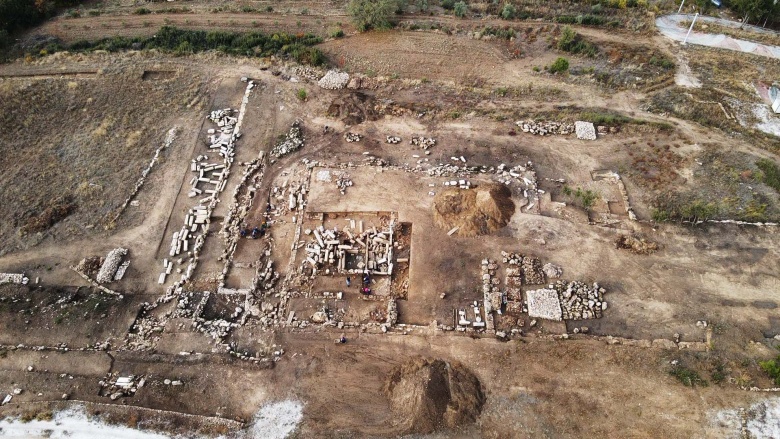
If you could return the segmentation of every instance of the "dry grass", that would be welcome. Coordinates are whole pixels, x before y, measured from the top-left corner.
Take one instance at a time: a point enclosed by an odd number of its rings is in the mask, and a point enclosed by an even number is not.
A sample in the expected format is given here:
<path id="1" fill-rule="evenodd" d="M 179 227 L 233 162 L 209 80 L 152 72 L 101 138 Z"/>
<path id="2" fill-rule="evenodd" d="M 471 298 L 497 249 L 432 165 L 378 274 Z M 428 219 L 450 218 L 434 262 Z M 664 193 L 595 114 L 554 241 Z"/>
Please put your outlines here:
<path id="1" fill-rule="evenodd" d="M 25 235 L 40 241 L 39 232 L 46 233 L 52 226 L 56 227 L 60 238 L 102 229 L 112 216 L 112 212 L 128 195 L 142 171 L 174 122 L 173 118 L 187 111 L 186 106 L 197 94 L 202 82 L 197 75 L 186 81 L 142 81 L 139 72 L 128 71 L 87 79 L 8 80 L 0 83 L 0 126 L 4 126 L 3 153 L 0 157 L 0 202 L 4 207 L 0 213 L 0 254 L 33 244 Z M 67 217 L 67 225 L 56 225 Z"/>

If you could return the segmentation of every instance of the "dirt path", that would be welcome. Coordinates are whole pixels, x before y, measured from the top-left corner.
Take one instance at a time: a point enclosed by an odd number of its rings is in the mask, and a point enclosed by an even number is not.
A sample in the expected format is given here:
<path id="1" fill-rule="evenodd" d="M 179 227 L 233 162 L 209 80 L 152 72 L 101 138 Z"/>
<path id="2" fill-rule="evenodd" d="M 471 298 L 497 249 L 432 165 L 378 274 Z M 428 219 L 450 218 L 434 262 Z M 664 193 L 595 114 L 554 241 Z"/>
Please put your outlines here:
<path id="1" fill-rule="evenodd" d="M 771 58 L 780 59 L 780 47 L 757 43 L 745 40 L 737 39 L 721 34 L 709 34 L 698 32 L 692 32 L 687 40 L 688 43 L 742 52 Z M 660 33 L 669 38 L 676 41 L 685 41 L 687 30 L 680 26 L 680 22 L 692 20 L 694 16 L 686 14 L 675 14 L 659 17 L 656 21 L 656 25 Z M 702 20 L 730 27 L 735 27 L 732 21 L 710 17 L 701 17 L 697 20 Z"/>

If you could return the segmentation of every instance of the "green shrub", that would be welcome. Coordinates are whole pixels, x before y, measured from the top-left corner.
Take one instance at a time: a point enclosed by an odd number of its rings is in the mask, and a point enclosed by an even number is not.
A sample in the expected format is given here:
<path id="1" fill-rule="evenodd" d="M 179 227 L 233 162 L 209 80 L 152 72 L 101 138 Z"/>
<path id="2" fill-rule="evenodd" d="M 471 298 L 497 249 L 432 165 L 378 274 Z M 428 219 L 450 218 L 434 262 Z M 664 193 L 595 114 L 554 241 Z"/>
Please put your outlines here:
<path id="1" fill-rule="evenodd" d="M 88 11 L 88 15 L 93 17 L 102 15 L 100 10 L 93 10 L 95 9 Z"/>
<path id="2" fill-rule="evenodd" d="M 230 55 L 265 57 L 274 55 L 287 56 L 301 63 L 315 65 L 325 64 L 326 58 L 320 50 L 311 46 L 322 42 L 322 38 L 309 34 L 290 35 L 282 32 L 270 35 L 255 32 L 247 33 L 234 33 L 219 31 L 208 31 L 184 30 L 169 26 L 163 26 L 154 37 L 115 37 L 92 41 L 79 41 L 67 48 L 73 52 L 86 52 L 96 50 L 105 50 L 111 52 L 132 49 L 157 49 L 174 53 L 180 55 L 210 50 L 216 50 Z"/>
<path id="3" fill-rule="evenodd" d="M 649 64 L 660 67 L 666 70 L 670 70 L 676 67 L 674 61 L 664 58 L 658 58 L 654 56 L 649 60 Z"/>
<path id="4" fill-rule="evenodd" d="M 306 90 L 302 88 L 297 91 L 297 96 L 300 101 L 306 101 L 308 96 Z"/>
<path id="5" fill-rule="evenodd" d="M 468 8 L 467 7 L 466 3 L 462 1 L 460 1 L 454 4 L 454 13 L 457 17 L 461 18 L 465 17 Z"/>
<path id="6" fill-rule="evenodd" d="M 569 62 L 566 58 L 558 57 L 549 68 L 549 72 L 551 73 L 566 72 L 569 68 Z"/>
<path id="7" fill-rule="evenodd" d="M 517 11 L 513 4 L 509 3 L 505 3 L 502 9 L 500 14 L 502 19 L 508 20 L 512 19 L 516 17 Z"/>
<path id="8" fill-rule="evenodd" d="M 416 0 L 415 4 L 417 8 L 420 12 L 425 12 L 429 11 L 429 5 L 428 0 Z"/>
<path id="9" fill-rule="evenodd" d="M 535 72 L 540 72 L 541 70 L 539 66 L 535 66 L 531 69 Z"/>
<path id="10" fill-rule="evenodd" d="M 760 169 L 763 175 L 761 176 L 760 180 L 780 193 L 780 167 L 770 159 L 761 159 L 756 162 L 756 166 Z"/>
<path id="11" fill-rule="evenodd" d="M 147 15 L 152 13 L 152 11 L 151 10 L 147 8 L 142 7 L 137 9 L 133 12 L 136 15 Z"/>
<path id="12" fill-rule="evenodd" d="M 344 36 L 345 35 L 342 29 L 339 28 L 330 32 L 330 37 L 335 38 L 340 38 Z"/>
<path id="13" fill-rule="evenodd" d="M 441 7 L 446 10 L 450 10 L 454 9 L 455 1 L 453 0 L 442 0 L 441 3 Z"/>
<path id="14" fill-rule="evenodd" d="M 358 30 L 362 32 L 371 29 L 387 29 L 392 28 L 391 18 L 399 4 L 394 0 L 350 0 L 347 6 L 347 12 L 352 16 L 353 22 Z"/>
<path id="15" fill-rule="evenodd" d="M 778 357 L 772 360 L 762 361 L 759 362 L 759 365 L 764 372 L 772 379 L 775 385 L 780 386 L 780 354 Z"/>
<path id="16" fill-rule="evenodd" d="M 708 386 L 708 382 L 700 377 L 698 373 L 695 371 L 682 366 L 675 366 L 669 373 L 676 378 L 685 386 L 690 387 L 694 387 L 697 385 L 704 387 Z"/>
<path id="17" fill-rule="evenodd" d="M 592 44 L 586 41 L 569 26 L 565 26 L 558 41 L 557 45 L 557 49 L 575 54 L 583 54 L 592 57 L 598 53 L 598 49 Z"/>

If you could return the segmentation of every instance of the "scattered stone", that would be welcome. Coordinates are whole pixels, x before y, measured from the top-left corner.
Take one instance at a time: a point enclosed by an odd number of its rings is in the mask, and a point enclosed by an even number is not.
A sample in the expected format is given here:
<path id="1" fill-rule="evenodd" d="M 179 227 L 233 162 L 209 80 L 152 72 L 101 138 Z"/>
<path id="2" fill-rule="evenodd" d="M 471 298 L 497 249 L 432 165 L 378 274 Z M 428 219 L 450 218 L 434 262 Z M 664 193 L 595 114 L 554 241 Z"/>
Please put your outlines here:
<path id="1" fill-rule="evenodd" d="M 281 157 L 298 150 L 304 146 L 304 138 L 300 120 L 296 120 L 292 125 L 285 138 L 285 139 L 273 147 L 270 153 L 273 157 Z"/>
<path id="2" fill-rule="evenodd" d="M 414 137 L 410 140 L 410 144 L 421 147 L 423 150 L 427 150 L 436 145 L 436 140 L 432 138 L 427 138 L 423 136 Z"/>
<path id="3" fill-rule="evenodd" d="M 344 135 L 344 139 L 349 143 L 358 142 L 361 140 L 362 136 L 361 134 L 350 132 L 346 132 Z"/>
<path id="4" fill-rule="evenodd" d="M 548 279 L 556 279 L 562 277 L 563 270 L 561 267 L 548 263 L 541 268 Z"/>

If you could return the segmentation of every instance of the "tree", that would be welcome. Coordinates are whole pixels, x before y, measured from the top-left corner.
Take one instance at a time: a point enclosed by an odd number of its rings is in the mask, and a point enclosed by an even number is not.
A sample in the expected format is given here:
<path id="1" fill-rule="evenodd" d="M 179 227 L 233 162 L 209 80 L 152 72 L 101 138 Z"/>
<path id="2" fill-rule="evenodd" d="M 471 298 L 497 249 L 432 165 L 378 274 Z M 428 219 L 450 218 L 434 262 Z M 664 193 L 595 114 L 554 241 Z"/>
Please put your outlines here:
<path id="1" fill-rule="evenodd" d="M 429 9 L 429 5 L 428 0 L 416 0 L 416 5 L 419 11 L 422 12 L 427 12 Z"/>
<path id="2" fill-rule="evenodd" d="M 353 22 L 358 30 L 362 32 L 371 29 L 387 29 L 392 28 L 391 18 L 398 7 L 398 2 L 394 0 L 351 0 L 347 7 L 348 13 L 352 16 Z"/>
<path id="3" fill-rule="evenodd" d="M 465 2 L 461 1 L 460 1 L 454 4 L 454 13 L 457 17 L 462 18 L 466 15 L 467 10 L 467 6 Z"/>
<path id="4" fill-rule="evenodd" d="M 731 0 L 730 5 L 735 11 L 744 16 L 744 23 L 748 23 L 752 21 L 759 22 L 763 19 L 764 23 L 766 23 L 768 19 L 774 21 L 780 13 L 780 5 L 776 4 L 775 0 Z"/>
<path id="5" fill-rule="evenodd" d="M 516 9 L 513 4 L 507 2 L 504 5 L 500 15 L 503 19 L 508 20 L 515 18 L 516 14 Z"/>

